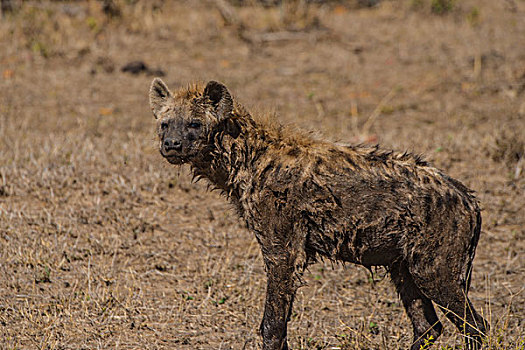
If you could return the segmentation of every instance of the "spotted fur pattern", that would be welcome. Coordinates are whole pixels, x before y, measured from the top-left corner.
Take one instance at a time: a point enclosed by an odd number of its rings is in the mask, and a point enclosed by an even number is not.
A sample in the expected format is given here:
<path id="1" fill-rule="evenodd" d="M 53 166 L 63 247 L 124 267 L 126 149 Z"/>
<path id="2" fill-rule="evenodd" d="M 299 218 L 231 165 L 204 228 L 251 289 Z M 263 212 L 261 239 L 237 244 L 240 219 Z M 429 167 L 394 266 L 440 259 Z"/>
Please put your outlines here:
<path id="1" fill-rule="evenodd" d="M 473 349 L 479 349 L 487 324 L 474 309 L 467 295 L 473 259 L 481 228 L 481 217 L 478 203 L 472 192 L 462 184 L 430 165 L 419 156 L 366 146 L 343 146 L 322 140 L 290 127 L 283 127 L 272 117 L 253 116 L 233 100 L 226 87 L 218 82 L 192 86 L 172 93 L 162 81 L 155 79 L 150 90 L 150 100 L 153 113 L 159 121 L 160 153 L 173 164 L 189 163 L 195 176 L 207 179 L 211 184 L 225 193 L 260 244 L 267 273 L 267 290 L 264 316 L 260 328 L 264 349 L 287 349 L 286 334 L 295 294 L 302 283 L 301 275 L 306 267 L 321 258 L 358 264 L 368 267 L 383 266 L 387 268 L 413 326 L 414 338 L 411 350 L 419 349 L 424 342 L 439 337 L 442 328 L 432 302 L 444 310 L 445 314 L 466 336 L 466 344 Z"/>

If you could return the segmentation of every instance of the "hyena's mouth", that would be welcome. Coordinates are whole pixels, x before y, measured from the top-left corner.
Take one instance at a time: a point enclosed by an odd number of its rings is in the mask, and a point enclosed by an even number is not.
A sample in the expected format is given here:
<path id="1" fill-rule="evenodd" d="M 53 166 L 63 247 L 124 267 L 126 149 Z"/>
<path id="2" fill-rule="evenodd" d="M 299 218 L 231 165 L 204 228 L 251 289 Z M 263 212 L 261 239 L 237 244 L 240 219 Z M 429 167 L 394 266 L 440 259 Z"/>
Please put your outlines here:
<path id="1" fill-rule="evenodd" d="M 190 156 L 184 155 L 186 156 L 181 155 L 166 153 L 165 154 L 163 150 L 160 150 L 161 155 L 170 163 L 175 165 L 179 165 L 187 163 L 192 157 L 190 154 Z"/>

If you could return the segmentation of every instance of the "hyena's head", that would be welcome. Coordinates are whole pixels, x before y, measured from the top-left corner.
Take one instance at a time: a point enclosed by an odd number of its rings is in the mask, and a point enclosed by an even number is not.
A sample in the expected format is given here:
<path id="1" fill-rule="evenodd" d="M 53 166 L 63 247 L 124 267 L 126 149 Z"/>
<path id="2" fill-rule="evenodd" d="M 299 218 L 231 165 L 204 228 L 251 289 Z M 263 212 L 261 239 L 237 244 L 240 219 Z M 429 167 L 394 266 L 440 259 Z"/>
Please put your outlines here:
<path id="1" fill-rule="evenodd" d="M 151 84 L 150 93 L 150 105 L 157 122 L 157 130 L 160 142 L 159 146 L 161 155 L 173 164 L 181 164 L 192 161 L 196 157 L 208 150 L 212 140 L 212 132 L 219 123 L 230 116 L 233 111 L 233 103 L 232 98 L 225 86 L 215 81 L 210 81 L 203 90 L 198 88 L 192 89 L 184 89 L 177 93 L 172 93 L 161 79 L 155 78 Z"/>

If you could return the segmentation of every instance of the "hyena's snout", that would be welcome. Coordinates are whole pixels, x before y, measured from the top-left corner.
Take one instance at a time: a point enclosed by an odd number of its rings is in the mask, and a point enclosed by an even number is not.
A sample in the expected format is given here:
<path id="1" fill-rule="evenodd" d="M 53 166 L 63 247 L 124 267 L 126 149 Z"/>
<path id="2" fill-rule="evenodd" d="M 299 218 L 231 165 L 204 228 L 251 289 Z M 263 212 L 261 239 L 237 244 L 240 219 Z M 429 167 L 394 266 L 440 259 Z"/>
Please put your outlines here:
<path id="1" fill-rule="evenodd" d="M 166 154 L 170 153 L 174 152 L 172 151 L 178 152 L 182 151 L 182 141 L 178 139 L 174 138 L 167 138 L 163 141 L 162 145 L 163 149 Z"/>

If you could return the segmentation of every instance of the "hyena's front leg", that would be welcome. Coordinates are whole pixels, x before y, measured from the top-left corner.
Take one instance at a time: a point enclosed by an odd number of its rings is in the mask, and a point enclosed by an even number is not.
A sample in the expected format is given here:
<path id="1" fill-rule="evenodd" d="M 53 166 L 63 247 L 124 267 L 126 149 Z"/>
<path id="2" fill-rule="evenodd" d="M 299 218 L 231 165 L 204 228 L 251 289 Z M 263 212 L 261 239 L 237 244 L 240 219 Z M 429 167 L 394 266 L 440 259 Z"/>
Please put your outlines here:
<path id="1" fill-rule="evenodd" d="M 265 260 L 267 271 L 267 286 L 265 306 L 263 319 L 260 327 L 260 331 L 263 341 L 263 350 L 287 350 L 288 348 L 286 337 L 287 335 L 287 323 L 291 317 L 292 306 L 296 290 L 296 284 L 294 280 L 294 265 L 290 263 L 289 255 L 283 254 L 277 256 L 269 257 L 265 256 Z"/>

